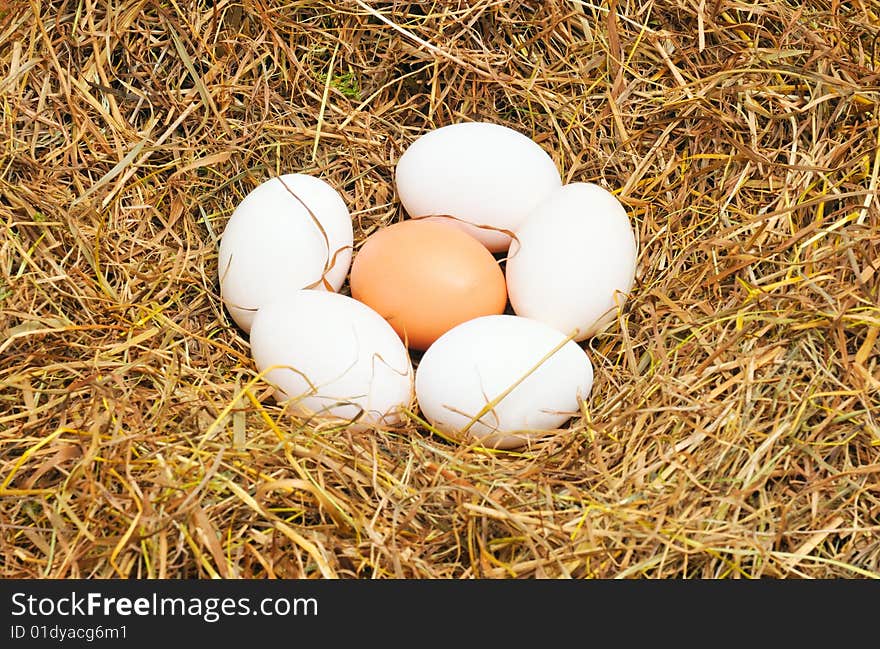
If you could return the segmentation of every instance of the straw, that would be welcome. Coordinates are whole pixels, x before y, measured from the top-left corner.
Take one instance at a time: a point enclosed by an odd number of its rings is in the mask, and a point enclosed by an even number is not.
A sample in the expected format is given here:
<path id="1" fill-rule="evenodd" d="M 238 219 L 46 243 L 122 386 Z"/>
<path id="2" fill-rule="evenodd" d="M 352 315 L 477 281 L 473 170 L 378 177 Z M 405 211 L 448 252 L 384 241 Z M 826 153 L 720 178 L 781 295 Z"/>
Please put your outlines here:
<path id="1" fill-rule="evenodd" d="M 876 194 L 879 171 L 880 17 L 872 3 L 663 0 L 399 3 L 305 2 L 12 2 L 0 13 L 0 577 L 339 578 L 875 578 L 880 576 L 880 221 Z M 353 213 L 356 250 L 370 232 L 404 217 L 394 186 L 394 164 L 411 141 L 433 128 L 464 120 L 486 120 L 515 128 L 545 147 L 567 182 L 595 182 L 615 192 L 627 208 L 639 241 L 638 278 L 616 322 L 584 344 L 596 369 L 592 392 L 568 427 L 517 451 L 485 450 L 444 437 L 422 420 L 415 405 L 400 429 L 358 431 L 299 419 L 275 402 L 250 357 L 248 342 L 219 301 L 216 242 L 235 205 L 259 183 L 278 173 L 314 173 L 338 189 Z"/>

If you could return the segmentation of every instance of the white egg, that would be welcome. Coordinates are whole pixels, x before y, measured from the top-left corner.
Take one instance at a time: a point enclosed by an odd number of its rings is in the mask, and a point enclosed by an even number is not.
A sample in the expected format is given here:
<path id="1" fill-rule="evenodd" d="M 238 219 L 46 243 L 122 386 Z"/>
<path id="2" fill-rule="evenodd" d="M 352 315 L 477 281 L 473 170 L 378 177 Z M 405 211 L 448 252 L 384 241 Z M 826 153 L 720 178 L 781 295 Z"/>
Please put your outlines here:
<path id="1" fill-rule="evenodd" d="M 419 362 L 415 378 L 416 397 L 422 414 L 434 427 L 456 439 L 475 441 L 484 446 L 500 448 L 514 448 L 525 445 L 533 437 L 558 429 L 568 420 L 579 413 L 581 403 L 589 395 L 593 380 L 593 366 L 585 351 L 554 328 L 537 321 L 513 315 L 489 315 L 467 321 L 446 332 L 429 347 Z"/>
<path id="2" fill-rule="evenodd" d="M 616 317 L 634 283 L 637 249 L 634 231 L 624 207 L 614 195 L 600 186 L 590 183 L 573 183 L 561 187 L 544 200 L 518 228 L 506 264 L 506 277 L 510 303 L 516 314 L 545 322 L 580 341 L 592 336 Z"/>
<path id="3" fill-rule="evenodd" d="M 222 299 L 234 321 L 247 333 L 257 309 L 272 298 L 306 287 L 338 291 L 346 278 L 352 259 L 353 229 L 349 210 L 339 193 L 322 179 L 304 174 L 287 174 L 267 180 L 248 193 L 236 208 L 225 226 L 219 248 L 218 271 Z"/>
<path id="4" fill-rule="evenodd" d="M 514 231 L 530 211 L 547 195 L 562 185 L 561 177 L 552 159 L 540 145 L 522 133 L 498 124 L 483 122 L 463 122 L 442 127 L 420 136 L 403 153 L 396 166 L 395 181 L 401 204 L 411 217 L 440 216 L 471 233 L 492 252 L 507 251 L 511 238 L 506 232 Z"/>
<path id="5" fill-rule="evenodd" d="M 275 389 L 275 400 L 280 403 L 287 402 L 293 412 L 323 420 L 354 422 L 354 430 L 375 426 L 390 426 L 401 422 L 401 408 L 409 408 L 413 400 L 413 372 L 411 360 L 401 340 L 388 322 L 365 304 L 339 293 L 306 289 L 292 292 L 261 307 L 254 317 L 250 335 L 251 352 L 257 368 Z"/>

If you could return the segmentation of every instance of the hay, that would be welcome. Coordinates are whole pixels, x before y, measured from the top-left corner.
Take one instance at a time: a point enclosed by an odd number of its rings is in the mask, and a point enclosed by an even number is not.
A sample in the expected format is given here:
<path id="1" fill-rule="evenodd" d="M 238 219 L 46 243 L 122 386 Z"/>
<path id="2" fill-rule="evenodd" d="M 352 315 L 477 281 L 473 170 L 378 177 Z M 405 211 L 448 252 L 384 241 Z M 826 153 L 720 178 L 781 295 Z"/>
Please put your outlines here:
<path id="1" fill-rule="evenodd" d="M 870 1 L 637 0 L 610 2 L 218 2 L 31 2 L 6 3 L 0 15 L 0 577 L 661 578 L 860 578 L 880 576 L 880 289 L 879 146 L 880 17 Z M 295 171 L 320 175 L 341 190 L 353 213 L 357 241 L 402 215 L 393 187 L 394 163 L 408 143 L 427 130 L 464 119 L 500 122 L 533 137 L 553 156 L 566 181 L 595 181 L 617 192 L 628 207 L 641 242 L 637 281 L 620 321 L 585 344 L 597 370 L 592 396 L 570 429 L 520 452 L 490 452 L 456 445 L 426 429 L 415 410 L 406 430 L 357 433 L 291 420 L 274 404 L 250 361 L 247 342 L 220 306 L 216 276 L 217 238 L 237 201 L 268 176 Z"/>

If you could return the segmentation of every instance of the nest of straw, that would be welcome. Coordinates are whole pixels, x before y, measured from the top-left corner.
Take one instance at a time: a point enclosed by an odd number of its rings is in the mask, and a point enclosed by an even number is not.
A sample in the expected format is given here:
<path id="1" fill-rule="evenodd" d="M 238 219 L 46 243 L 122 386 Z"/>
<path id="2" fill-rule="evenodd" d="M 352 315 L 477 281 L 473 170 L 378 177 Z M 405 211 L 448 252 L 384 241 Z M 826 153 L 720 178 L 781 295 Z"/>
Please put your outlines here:
<path id="1" fill-rule="evenodd" d="M 620 0 L 609 2 L 320 2 L 87 0 L 0 4 L 0 577 L 264 578 L 863 578 L 880 576 L 880 218 L 877 189 L 880 172 L 880 21 L 875 3 L 863 1 Z M 393 186 L 394 165 L 406 146 L 425 131 L 461 120 L 497 121 L 531 136 L 551 154 L 566 181 L 594 181 L 614 191 L 629 209 L 639 242 L 637 281 L 619 321 L 584 344 L 597 370 L 591 397 L 568 428 L 519 452 L 486 451 L 442 440 L 412 419 L 404 429 L 356 432 L 291 419 L 273 402 L 250 361 L 248 343 L 218 301 L 217 238 L 235 205 L 262 180 L 287 171 L 319 175 L 341 191 L 353 214 L 356 246 L 375 229 L 403 217 Z"/>

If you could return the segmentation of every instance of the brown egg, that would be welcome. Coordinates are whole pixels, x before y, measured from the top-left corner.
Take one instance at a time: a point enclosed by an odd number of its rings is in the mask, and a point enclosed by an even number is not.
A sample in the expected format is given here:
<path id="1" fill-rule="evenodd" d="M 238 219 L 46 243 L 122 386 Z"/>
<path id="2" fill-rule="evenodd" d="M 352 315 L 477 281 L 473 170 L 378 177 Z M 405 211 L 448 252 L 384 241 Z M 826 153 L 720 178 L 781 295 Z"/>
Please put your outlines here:
<path id="1" fill-rule="evenodd" d="M 355 256 L 350 273 L 351 296 L 366 304 L 385 317 L 410 348 L 423 351 L 436 339 L 456 325 L 476 317 L 503 313 L 507 302 L 506 286 L 503 272 L 495 258 L 476 238 L 447 223 L 423 220 L 406 220 L 383 228 L 370 235 Z"/>

